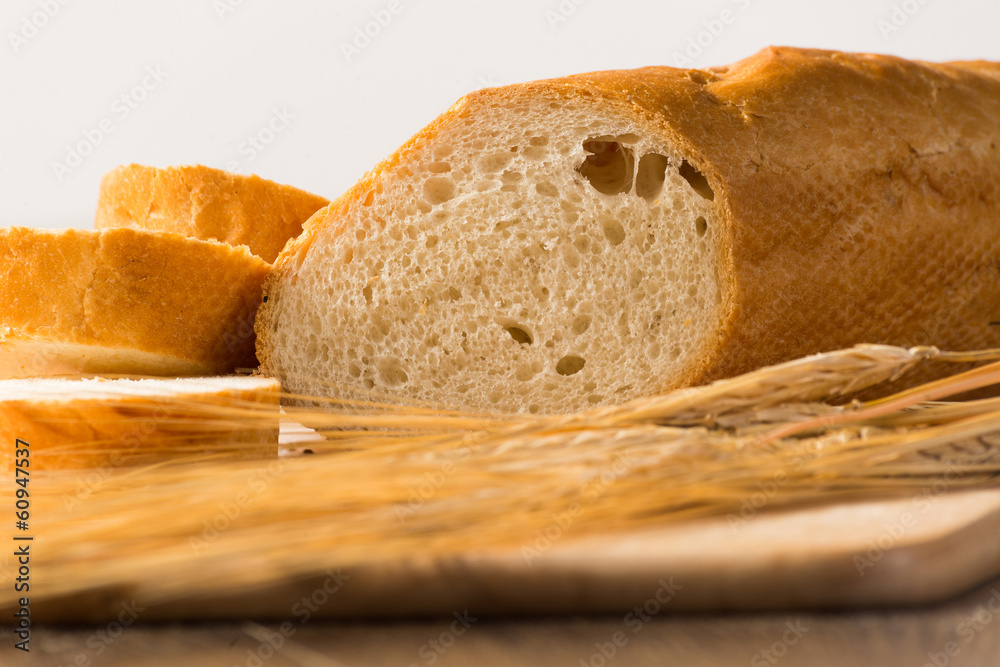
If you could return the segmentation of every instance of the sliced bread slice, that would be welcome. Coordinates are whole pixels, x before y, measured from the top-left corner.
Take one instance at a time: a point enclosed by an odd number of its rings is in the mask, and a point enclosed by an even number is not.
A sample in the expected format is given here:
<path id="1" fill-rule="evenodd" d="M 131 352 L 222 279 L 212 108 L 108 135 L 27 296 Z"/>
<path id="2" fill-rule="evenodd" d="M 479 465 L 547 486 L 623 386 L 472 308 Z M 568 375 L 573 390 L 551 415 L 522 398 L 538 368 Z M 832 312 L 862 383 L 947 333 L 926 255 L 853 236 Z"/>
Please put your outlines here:
<path id="1" fill-rule="evenodd" d="M 254 254 L 269 262 L 273 261 L 289 239 L 300 235 L 305 220 L 329 203 L 327 199 L 290 186 L 280 184 L 252 175 L 241 175 L 198 165 L 161 168 L 133 164 L 118 167 L 102 177 L 95 220 L 96 228 L 130 227 L 174 232 L 205 240 L 216 240 L 235 245 L 247 245 Z"/>
<path id="2" fill-rule="evenodd" d="M 574 411 L 717 379 L 788 359 L 865 342 L 963 349 L 1000 346 L 1000 271 L 1000 63 L 929 64 L 892 57 L 772 47 L 729 67 L 693 71 L 663 67 L 594 73 L 478 91 L 459 101 L 328 207 L 281 253 L 265 285 L 266 303 L 257 314 L 258 352 L 263 372 L 279 377 L 292 393 L 430 403 L 452 408 L 537 413 Z"/>
<path id="3" fill-rule="evenodd" d="M 11 471 L 14 457 L 30 460 L 30 470 L 86 468 L 147 464 L 193 454 L 212 454 L 219 458 L 242 459 L 277 457 L 280 383 L 270 378 L 230 376 L 226 377 L 171 379 L 21 379 L 0 381 L 0 436 L 7 445 L 0 454 L 4 470 Z M 253 418 L 247 419 L 238 413 L 249 411 Z"/>
<path id="4" fill-rule="evenodd" d="M 261 299 L 261 286 L 270 266 L 243 247 L 189 238 L 176 234 L 128 229 L 92 230 L 43 230 L 21 227 L 0 228 L 0 379 L 80 373 L 178 376 L 231 373 L 236 368 L 255 368 L 253 318 Z"/>

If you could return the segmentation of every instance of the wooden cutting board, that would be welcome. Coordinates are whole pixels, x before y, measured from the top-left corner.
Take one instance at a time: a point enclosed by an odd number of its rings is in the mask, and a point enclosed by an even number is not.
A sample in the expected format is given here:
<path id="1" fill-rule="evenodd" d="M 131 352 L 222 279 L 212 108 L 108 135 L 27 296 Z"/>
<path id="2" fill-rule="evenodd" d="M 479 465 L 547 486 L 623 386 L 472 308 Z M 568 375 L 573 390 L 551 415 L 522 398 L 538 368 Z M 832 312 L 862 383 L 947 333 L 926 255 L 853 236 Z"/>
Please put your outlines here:
<path id="1" fill-rule="evenodd" d="M 872 502 L 841 504 L 700 520 L 654 530 L 602 537 L 573 538 L 571 527 L 553 541 L 536 534 L 525 547 L 503 552 L 471 553 L 450 560 L 402 560 L 393 564 L 319 573 L 291 584 L 242 591 L 222 597 L 198 595 L 154 605 L 146 599 L 141 585 L 129 590 L 95 591 L 69 599 L 32 603 L 36 620 L 105 620 L 120 614 L 122 600 L 133 600 L 144 608 L 143 619 L 269 618 L 301 620 L 307 609 L 310 617 L 365 618 L 462 614 L 538 614 L 603 612 L 643 614 L 688 610 L 828 608 L 926 603 L 953 596 L 1000 574 L 1000 489 L 931 494 Z"/>

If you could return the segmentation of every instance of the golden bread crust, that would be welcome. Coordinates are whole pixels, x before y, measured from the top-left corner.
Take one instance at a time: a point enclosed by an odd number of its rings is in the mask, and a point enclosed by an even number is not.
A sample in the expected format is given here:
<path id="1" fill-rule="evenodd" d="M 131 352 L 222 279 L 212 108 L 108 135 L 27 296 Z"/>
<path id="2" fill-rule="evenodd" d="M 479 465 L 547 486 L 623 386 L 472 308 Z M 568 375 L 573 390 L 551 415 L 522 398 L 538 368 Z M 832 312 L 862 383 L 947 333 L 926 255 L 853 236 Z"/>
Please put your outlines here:
<path id="1" fill-rule="evenodd" d="M 102 178 L 95 221 L 96 228 L 134 227 L 142 229 L 169 231 L 205 240 L 216 240 L 235 245 L 247 245 L 254 254 L 269 262 L 273 261 L 289 239 L 301 233 L 303 222 L 330 202 L 324 198 L 287 185 L 283 185 L 252 175 L 241 175 L 197 165 L 160 168 L 132 164 L 117 167 Z"/>
<path id="2" fill-rule="evenodd" d="M 123 228 L 95 231 L 71 229 L 52 231 L 10 226 L 0 231 L 0 368 L 6 377 L 26 377 L 79 372 L 158 375 L 226 374 L 238 367 L 256 366 L 251 323 L 260 300 L 260 287 L 270 266 L 243 247 L 192 239 L 180 235 Z M 60 353 L 62 347 L 72 352 L 90 349 L 92 354 Z"/>

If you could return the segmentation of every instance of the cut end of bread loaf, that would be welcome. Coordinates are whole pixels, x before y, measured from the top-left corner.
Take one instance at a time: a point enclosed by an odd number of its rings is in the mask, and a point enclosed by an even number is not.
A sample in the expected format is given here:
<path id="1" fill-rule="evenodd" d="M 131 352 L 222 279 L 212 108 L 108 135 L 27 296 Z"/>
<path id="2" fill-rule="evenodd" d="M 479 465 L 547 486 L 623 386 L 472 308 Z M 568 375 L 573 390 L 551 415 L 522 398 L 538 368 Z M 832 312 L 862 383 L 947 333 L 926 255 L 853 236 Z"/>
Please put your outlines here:
<path id="1" fill-rule="evenodd" d="M 615 104 L 581 95 L 520 94 L 503 91 L 481 91 L 459 103 L 330 209 L 313 234 L 286 249 L 264 289 L 269 298 L 258 318 L 258 353 L 265 372 L 282 378 L 287 390 L 302 394 L 419 402 L 468 410 L 516 413 L 558 413 L 617 403 L 681 384 L 719 316 L 721 296 L 715 238 L 719 223 L 710 182 L 677 147 L 663 142 L 664 131 Z"/>
<path id="2" fill-rule="evenodd" d="M 237 174 L 198 165 L 161 168 L 132 164 L 117 167 L 102 178 L 95 221 L 97 229 L 123 227 L 174 232 L 204 240 L 214 240 L 236 245 L 246 245 L 250 251 L 268 262 L 273 262 L 288 240 L 299 235 L 306 220 L 329 202 L 324 198 L 299 189 L 251 175 Z"/>

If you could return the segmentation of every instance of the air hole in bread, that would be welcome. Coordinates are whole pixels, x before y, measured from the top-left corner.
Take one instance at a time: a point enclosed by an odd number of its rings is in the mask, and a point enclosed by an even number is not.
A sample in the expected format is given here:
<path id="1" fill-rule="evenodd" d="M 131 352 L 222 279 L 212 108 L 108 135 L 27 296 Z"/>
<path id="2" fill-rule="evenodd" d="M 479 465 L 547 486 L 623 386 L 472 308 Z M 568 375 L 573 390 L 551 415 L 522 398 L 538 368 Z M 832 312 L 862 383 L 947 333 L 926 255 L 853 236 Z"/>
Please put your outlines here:
<path id="1" fill-rule="evenodd" d="M 436 147 L 433 154 L 436 159 L 442 160 L 451 156 L 456 150 L 455 146 L 445 143 Z"/>
<path id="2" fill-rule="evenodd" d="M 612 195 L 629 192 L 632 188 L 634 169 L 634 152 L 612 137 L 601 137 L 583 141 L 583 147 L 589 154 L 577 169 L 590 183 L 593 187 L 603 194 Z"/>
<path id="3" fill-rule="evenodd" d="M 504 232 L 521 221 L 519 220 L 521 219 L 514 217 L 510 218 L 506 218 L 499 221 L 494 225 L 494 232 Z"/>
<path id="4" fill-rule="evenodd" d="M 549 155 L 549 149 L 538 146 L 531 146 L 522 150 L 522 154 L 525 158 L 538 161 L 544 160 Z"/>
<path id="5" fill-rule="evenodd" d="M 353 248 L 348 247 L 344 254 L 343 261 L 344 264 L 348 264 L 353 261 L 354 255 Z"/>
<path id="6" fill-rule="evenodd" d="M 546 146 L 548 143 L 548 137 L 544 136 L 536 136 L 529 139 L 529 144 L 532 146 Z"/>
<path id="7" fill-rule="evenodd" d="M 428 165 L 428 170 L 433 173 L 446 173 L 451 171 L 451 167 L 450 163 L 446 162 L 435 162 Z"/>
<path id="8" fill-rule="evenodd" d="M 587 331 L 592 322 L 592 316 L 586 314 L 576 316 L 571 324 L 571 329 L 575 335 L 580 335 Z"/>
<path id="9" fill-rule="evenodd" d="M 407 375 L 400 361 L 396 359 L 386 359 L 379 362 L 377 366 L 377 379 L 382 386 L 389 388 L 397 388 L 405 384 L 408 380 Z"/>
<path id="10" fill-rule="evenodd" d="M 359 378 L 361 375 L 361 368 L 355 363 L 353 362 L 348 365 L 348 371 L 352 378 Z"/>
<path id="11" fill-rule="evenodd" d="M 698 237 L 703 237 L 707 230 L 707 221 L 704 217 L 700 216 L 695 219 L 695 227 L 696 233 Z"/>
<path id="12" fill-rule="evenodd" d="M 703 199 L 714 200 L 714 193 L 707 180 L 703 174 L 692 166 L 685 160 L 683 160 L 679 170 L 680 174 Z"/>
<path id="13" fill-rule="evenodd" d="M 457 187 L 454 179 L 449 176 L 440 175 L 430 177 L 425 181 L 423 189 L 424 198 L 430 205 L 437 205 L 445 202 L 453 198 L 457 192 Z"/>
<path id="14" fill-rule="evenodd" d="M 617 246 L 624 241 L 626 236 L 625 231 L 620 222 L 611 218 L 605 217 L 601 219 L 602 230 L 604 235 L 613 246 Z"/>
<path id="15" fill-rule="evenodd" d="M 535 373 L 529 363 L 520 364 L 515 372 L 515 378 L 519 381 L 529 381 L 534 377 Z"/>
<path id="16" fill-rule="evenodd" d="M 565 376 L 569 376 L 581 371 L 585 364 L 585 360 L 581 357 L 573 355 L 566 355 L 557 361 L 556 370 L 558 374 Z"/>
<path id="17" fill-rule="evenodd" d="M 371 304 L 372 300 L 372 289 L 369 283 L 363 288 L 362 292 L 367 304 Z"/>
<path id="18" fill-rule="evenodd" d="M 568 267 L 573 268 L 579 267 L 581 259 L 579 253 L 573 245 L 568 243 L 564 243 L 559 247 L 564 261 Z"/>
<path id="19" fill-rule="evenodd" d="M 637 169 L 636 178 L 636 194 L 651 203 L 662 191 L 665 179 L 665 173 L 669 158 L 656 153 L 647 153 L 640 158 Z"/>
<path id="20" fill-rule="evenodd" d="M 364 206 L 369 206 L 373 203 L 374 199 L 374 191 L 369 191 L 363 203 Z"/>
<path id="21" fill-rule="evenodd" d="M 362 241 L 366 239 L 368 233 L 363 229 L 356 229 L 355 236 L 358 241 Z"/>
<path id="22" fill-rule="evenodd" d="M 505 169 L 510 163 L 513 157 L 508 153 L 494 153 L 483 157 L 479 159 L 478 164 L 480 171 L 487 173 L 496 173 Z"/>
<path id="23" fill-rule="evenodd" d="M 547 181 L 543 181 L 536 184 L 536 192 L 544 196 L 555 197 L 559 195 L 559 189 L 553 184 Z"/>
<path id="24" fill-rule="evenodd" d="M 519 182 L 523 179 L 523 175 L 519 172 L 507 170 L 503 172 L 501 176 L 501 180 L 503 184 L 500 189 L 504 192 L 513 192 L 517 191 Z"/>
<path id="25" fill-rule="evenodd" d="M 453 301 L 456 301 L 461 298 L 462 294 L 460 290 L 459 290 L 453 286 L 449 286 L 448 290 L 450 299 Z"/>
<path id="26" fill-rule="evenodd" d="M 438 244 L 440 240 L 438 236 L 432 235 L 428 235 L 425 241 L 425 247 L 430 248 L 434 248 Z"/>
<path id="27" fill-rule="evenodd" d="M 533 338 L 527 327 L 514 321 L 500 318 L 497 321 L 518 344 L 532 344 Z"/>

